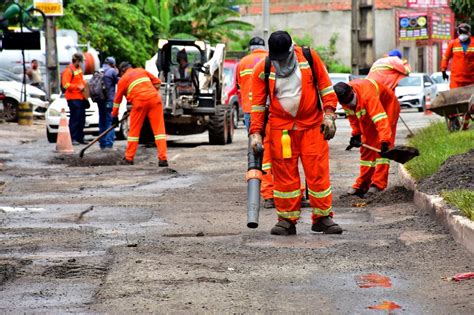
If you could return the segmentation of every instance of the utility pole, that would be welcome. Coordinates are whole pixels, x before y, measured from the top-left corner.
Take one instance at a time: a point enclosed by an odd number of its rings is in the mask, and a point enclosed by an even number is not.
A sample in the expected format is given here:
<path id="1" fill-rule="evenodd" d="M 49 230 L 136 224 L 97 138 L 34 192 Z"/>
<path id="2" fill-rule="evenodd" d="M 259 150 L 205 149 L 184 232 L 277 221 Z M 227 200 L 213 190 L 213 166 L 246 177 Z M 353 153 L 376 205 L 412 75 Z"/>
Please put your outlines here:
<path id="1" fill-rule="evenodd" d="M 55 16 L 48 16 L 46 19 L 45 37 L 46 41 L 46 65 L 48 82 L 48 86 L 47 91 L 49 96 L 59 93 L 60 90 L 58 61 L 57 52 L 56 33 L 55 20 Z"/>
<path id="2" fill-rule="evenodd" d="M 351 60 L 352 74 L 359 75 L 360 56 L 359 33 L 360 29 L 359 28 L 359 10 L 360 0 L 352 0 L 351 15 Z"/>
<path id="3" fill-rule="evenodd" d="M 374 45 L 375 31 L 374 6 L 373 4 L 374 0 L 352 0 L 351 29 L 352 29 L 351 38 L 351 60 L 352 70 L 354 74 L 367 74 L 371 66 L 375 60 L 375 50 Z"/>
<path id="4" fill-rule="evenodd" d="M 262 3 L 263 23 L 263 37 L 265 41 L 265 42 L 268 46 L 268 41 L 270 30 L 270 1 L 268 0 L 263 0 Z"/>

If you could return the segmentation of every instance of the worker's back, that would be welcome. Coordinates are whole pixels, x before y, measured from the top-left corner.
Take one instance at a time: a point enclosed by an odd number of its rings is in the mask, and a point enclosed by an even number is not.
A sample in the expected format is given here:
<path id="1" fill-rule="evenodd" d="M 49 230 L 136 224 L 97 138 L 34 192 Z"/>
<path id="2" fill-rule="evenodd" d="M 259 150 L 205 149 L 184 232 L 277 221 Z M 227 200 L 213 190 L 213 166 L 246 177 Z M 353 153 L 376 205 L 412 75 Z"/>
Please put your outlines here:
<path id="1" fill-rule="evenodd" d="M 373 79 L 382 84 L 386 85 L 390 89 L 394 90 L 398 84 L 400 80 L 409 75 L 411 68 L 407 61 L 394 56 L 389 57 L 381 58 L 375 61 L 371 68 L 367 78 Z"/>
<path id="2" fill-rule="evenodd" d="M 142 68 L 134 68 L 126 71 L 119 81 L 118 90 L 125 89 L 124 93 L 129 103 L 133 103 L 133 101 L 145 101 L 157 96 L 158 94 L 157 89 L 153 86 L 161 83 L 160 80 Z"/>

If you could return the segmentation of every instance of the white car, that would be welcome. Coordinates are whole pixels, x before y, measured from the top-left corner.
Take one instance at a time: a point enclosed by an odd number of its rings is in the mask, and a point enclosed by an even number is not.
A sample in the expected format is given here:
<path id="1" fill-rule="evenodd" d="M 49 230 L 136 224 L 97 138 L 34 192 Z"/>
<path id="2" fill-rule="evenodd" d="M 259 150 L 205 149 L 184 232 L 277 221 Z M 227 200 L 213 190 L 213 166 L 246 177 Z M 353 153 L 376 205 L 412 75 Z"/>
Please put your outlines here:
<path id="1" fill-rule="evenodd" d="M 397 97 L 401 107 L 416 108 L 419 112 L 423 112 L 425 109 L 427 99 L 429 96 L 432 102 L 437 94 L 437 89 L 436 85 L 432 79 L 425 73 L 412 73 L 407 77 L 403 78 L 399 83 L 395 90 L 395 93 Z"/>
<path id="2" fill-rule="evenodd" d="M 17 118 L 17 113 L 18 105 L 23 99 L 21 91 L 22 91 L 22 83 L 15 81 L 4 81 L 0 75 L 0 89 L 5 93 L 5 99 L 3 100 L 4 108 L 4 119 L 8 121 L 16 121 L 18 117 Z M 42 117 L 48 107 L 49 103 L 46 98 L 46 93 L 43 91 L 33 86 L 26 84 L 26 101 L 32 105 L 34 115 Z"/>
<path id="3" fill-rule="evenodd" d="M 345 73 L 329 73 L 329 77 L 331 81 L 333 86 L 338 83 L 341 82 L 348 83 L 352 78 L 351 79 L 351 74 Z M 339 116 L 345 117 L 345 113 L 344 110 L 339 102 L 338 101 L 337 106 L 335 113 Z"/>
<path id="4" fill-rule="evenodd" d="M 62 109 L 64 108 L 68 117 L 70 116 L 67 101 L 62 93 L 60 96 L 56 95 L 51 96 L 54 100 L 50 105 L 45 114 L 46 122 L 46 132 L 47 138 L 50 143 L 54 143 L 56 142 L 60 118 Z M 99 118 L 98 105 L 89 98 L 90 108 L 86 109 L 86 119 L 84 131 L 85 135 L 99 135 Z M 115 129 L 117 138 L 120 139 L 126 139 L 128 134 L 129 125 L 128 118 L 126 121 L 122 122 L 120 126 Z M 125 98 L 123 98 L 119 110 L 119 119 L 121 119 L 123 115 L 127 110 L 127 102 Z"/>
<path id="5" fill-rule="evenodd" d="M 442 76 L 442 72 L 436 72 L 434 73 L 430 76 L 431 78 L 435 83 L 437 87 L 437 93 L 449 90 L 450 78 L 450 71 L 447 71 L 448 76 L 449 76 L 448 80 L 444 80 Z"/>

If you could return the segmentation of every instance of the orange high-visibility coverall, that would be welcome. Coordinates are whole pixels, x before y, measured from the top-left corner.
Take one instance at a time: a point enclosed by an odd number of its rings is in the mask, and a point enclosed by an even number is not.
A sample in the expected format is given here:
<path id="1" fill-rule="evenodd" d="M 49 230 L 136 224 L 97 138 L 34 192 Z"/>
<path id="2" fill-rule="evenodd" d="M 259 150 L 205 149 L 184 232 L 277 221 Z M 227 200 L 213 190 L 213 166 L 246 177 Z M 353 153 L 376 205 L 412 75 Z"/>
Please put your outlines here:
<path id="1" fill-rule="evenodd" d="M 80 87 L 84 88 L 86 86 L 86 82 L 83 77 L 83 72 L 80 67 L 76 68 L 72 63 L 63 71 L 61 80 L 62 85 L 65 90 L 65 96 L 66 100 L 84 100 L 85 98 L 82 91 L 81 92 Z"/>
<path id="2" fill-rule="evenodd" d="M 461 42 L 458 38 L 450 42 L 441 60 L 441 71 L 446 71 L 450 60 L 452 57 L 450 80 L 450 88 L 455 88 L 474 84 L 474 36 L 470 36 L 470 43 L 465 53 L 464 51 Z"/>
<path id="3" fill-rule="evenodd" d="M 153 132 L 158 154 L 159 160 L 167 160 L 167 155 L 166 136 L 162 103 L 160 95 L 155 86 L 161 84 L 160 80 L 142 68 L 136 68 L 134 69 L 128 69 L 119 80 L 113 107 L 112 116 L 117 118 L 122 97 L 126 96 L 127 101 L 132 104 L 130 116 L 130 127 L 127 140 L 128 140 L 125 158 L 130 161 L 133 161 L 138 145 L 140 132 L 145 118 L 148 117 Z"/>
<path id="4" fill-rule="evenodd" d="M 352 130 L 352 135 L 362 134 L 362 142 L 374 147 L 380 148 L 382 142 L 389 142 L 391 148 L 394 144 L 397 124 L 400 112 L 400 105 L 393 91 L 386 86 L 371 79 L 360 79 L 349 82 L 352 87 L 357 98 L 357 104 L 355 110 L 345 105 L 343 107 L 350 122 Z M 382 157 L 376 152 L 361 146 L 360 151 L 360 174 L 353 187 L 357 189 L 368 190 L 371 184 L 382 190 L 386 188 L 388 183 L 388 175 L 390 164 L 390 160 Z"/>
<path id="5" fill-rule="evenodd" d="M 376 60 L 370 69 L 369 73 L 367 77 L 385 85 L 390 89 L 394 90 L 398 84 L 400 80 L 409 75 L 411 68 L 407 61 L 399 58 L 395 56 L 386 57 Z"/>
<path id="6" fill-rule="evenodd" d="M 330 108 L 335 110 L 337 101 L 332 85 L 324 65 L 317 53 L 312 50 L 313 64 L 314 70 L 317 75 L 318 87 L 314 86 L 313 76 L 310 67 L 303 54 L 301 47 L 296 46 L 295 51 L 301 73 L 301 97 L 298 109 L 295 117 L 286 111 L 279 102 L 275 90 L 276 79 L 275 69 L 272 65 L 269 80 L 270 95 L 269 136 L 271 144 L 272 166 L 274 181 L 274 197 L 278 220 L 286 220 L 296 223 L 300 216 L 301 189 L 300 176 L 298 168 L 298 159 L 301 158 L 309 191 L 313 223 L 317 222 L 322 216 L 333 216 L 332 207 L 332 196 L 329 178 L 329 168 L 328 145 L 320 131 L 320 127 L 323 117 L 323 113 L 318 104 L 318 92 L 321 96 L 323 101 L 323 108 Z M 250 134 L 262 133 L 263 129 L 265 105 L 267 98 L 264 77 L 264 68 L 265 60 L 261 60 L 255 67 L 252 79 L 252 105 Z M 283 159 L 281 140 L 283 130 L 287 130 L 291 139 L 292 158 Z"/>
<path id="7" fill-rule="evenodd" d="M 244 113 L 251 113 L 252 93 L 251 95 L 252 77 L 253 69 L 257 63 L 268 55 L 267 51 L 263 49 L 255 49 L 249 54 L 241 59 L 237 67 L 237 82 L 240 88 L 242 103 L 242 109 Z M 264 140 L 264 153 L 262 167 L 264 174 L 262 177 L 261 190 L 261 194 L 264 199 L 269 199 L 273 198 L 273 182 L 272 165 L 270 149 L 270 141 L 268 136 Z"/>

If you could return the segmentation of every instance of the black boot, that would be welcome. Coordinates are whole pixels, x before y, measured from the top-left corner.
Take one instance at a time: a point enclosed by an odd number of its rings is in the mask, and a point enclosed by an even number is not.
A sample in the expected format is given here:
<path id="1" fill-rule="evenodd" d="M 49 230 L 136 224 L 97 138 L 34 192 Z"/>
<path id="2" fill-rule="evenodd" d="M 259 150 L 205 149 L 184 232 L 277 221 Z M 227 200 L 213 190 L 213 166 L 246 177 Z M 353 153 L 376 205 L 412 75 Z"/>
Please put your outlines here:
<path id="1" fill-rule="evenodd" d="M 296 228 L 295 224 L 289 221 L 283 220 L 277 223 L 271 230 L 271 234 L 274 235 L 285 235 L 283 236 L 291 235 L 295 235 L 296 233 Z"/>
<path id="2" fill-rule="evenodd" d="M 313 223 L 311 230 L 315 232 L 322 232 L 325 234 L 342 234 L 343 230 L 342 229 L 338 224 L 333 221 L 331 217 L 327 216 L 320 219 L 315 223 Z"/>
<path id="3" fill-rule="evenodd" d="M 168 161 L 166 160 L 159 160 L 158 164 L 160 168 L 161 167 L 168 167 Z"/>

